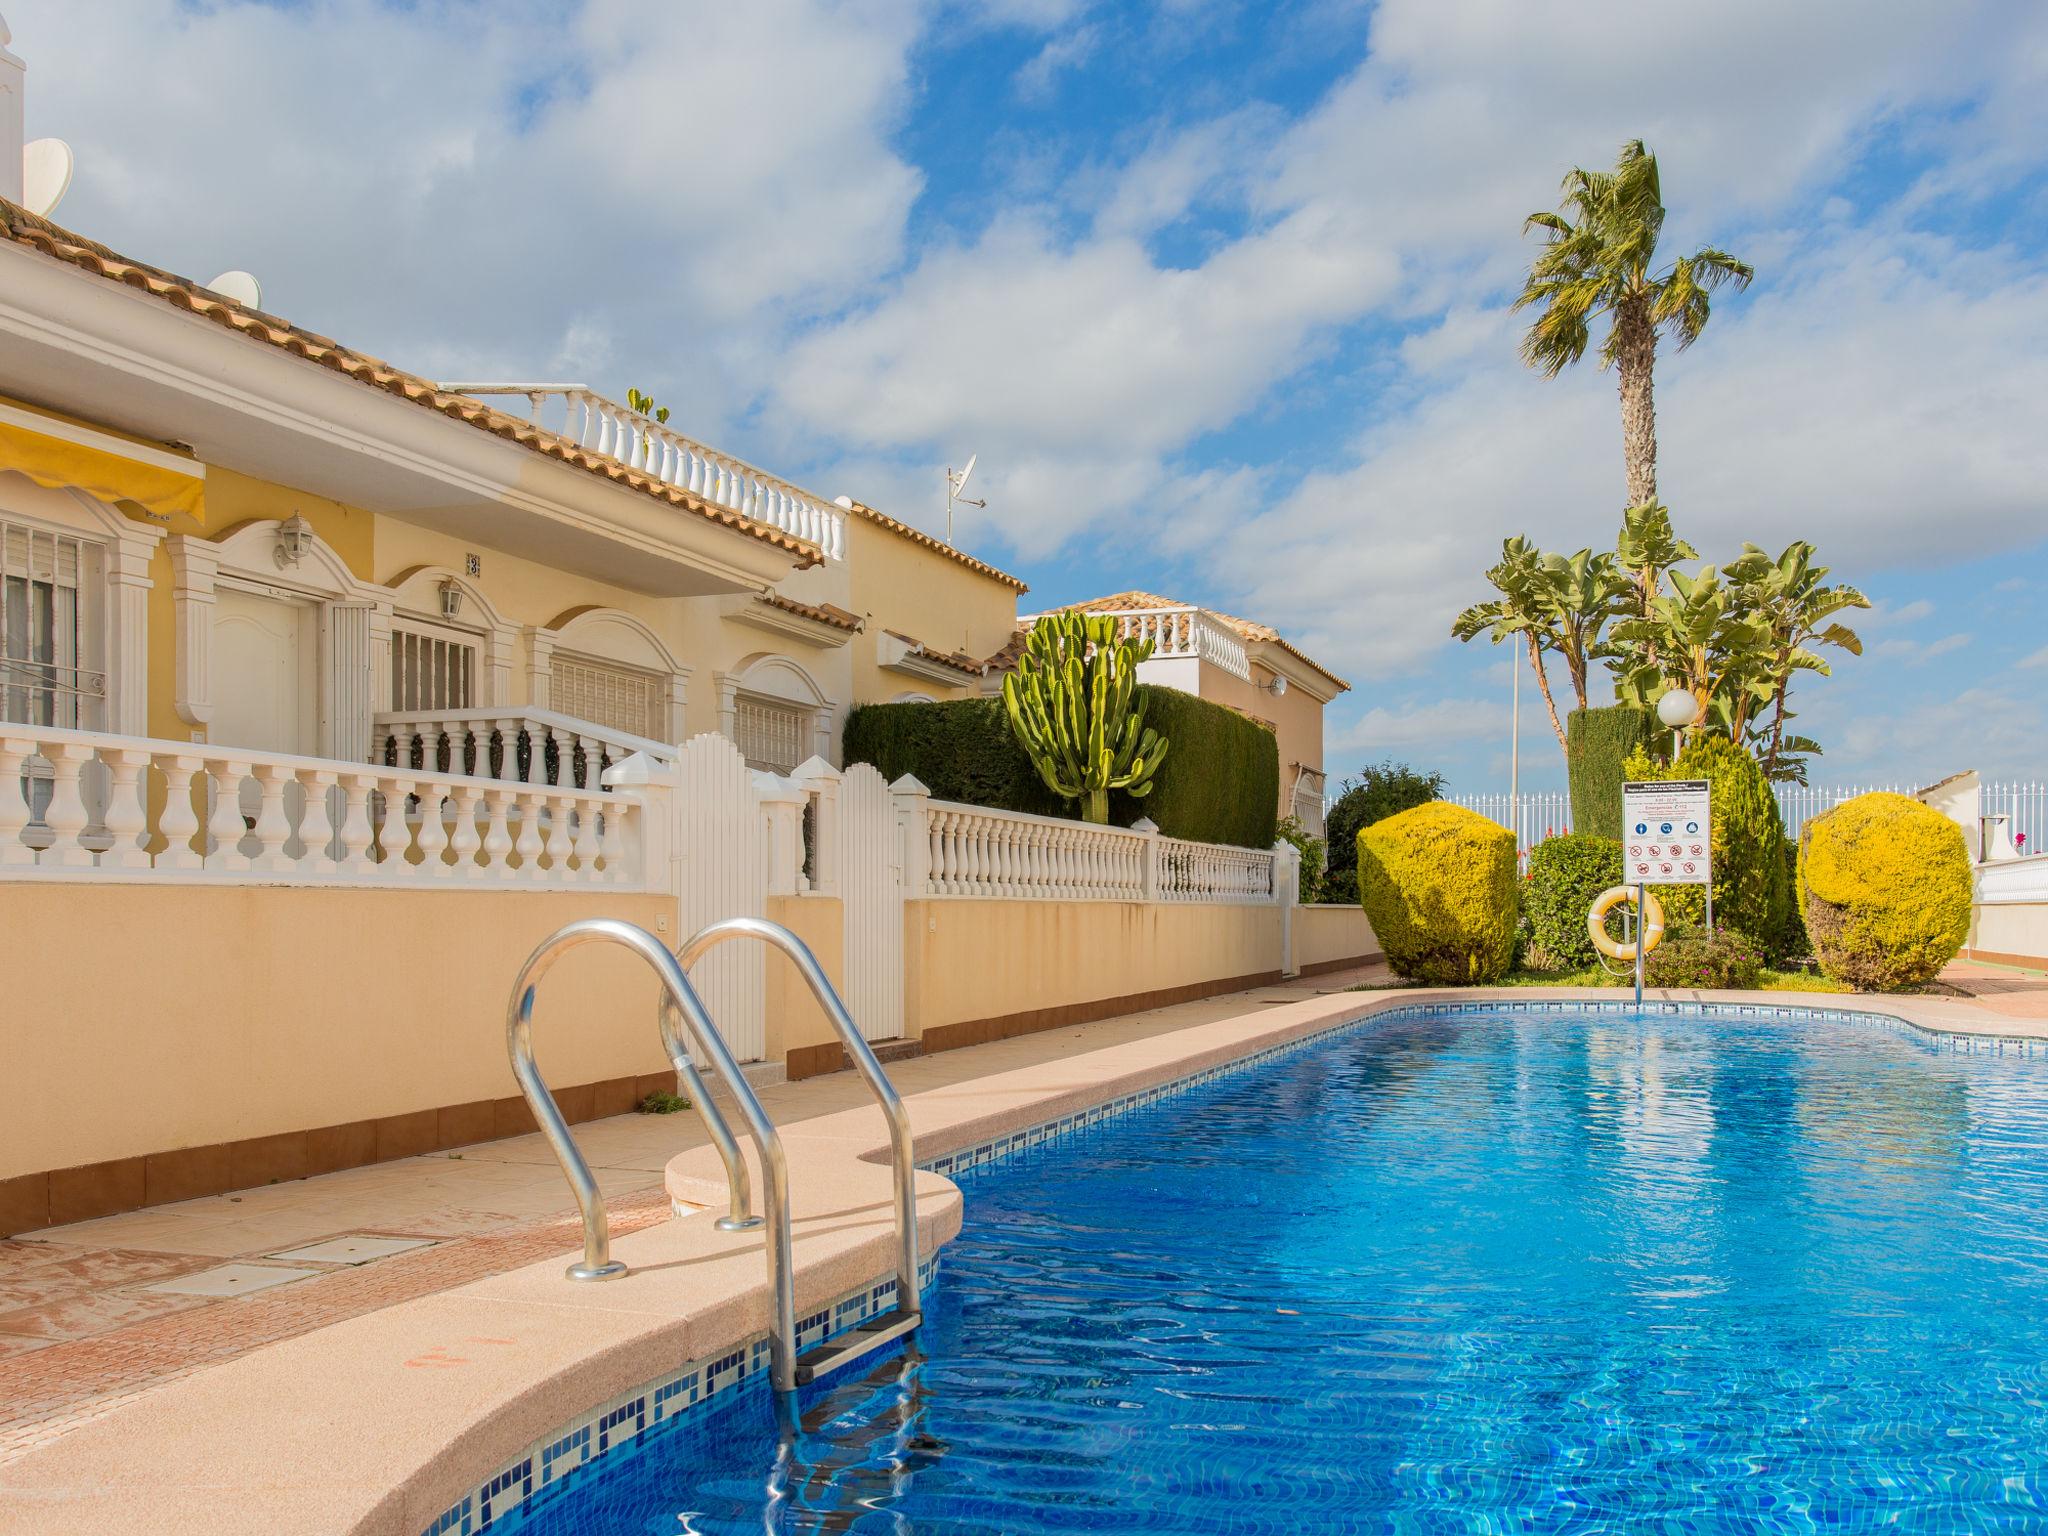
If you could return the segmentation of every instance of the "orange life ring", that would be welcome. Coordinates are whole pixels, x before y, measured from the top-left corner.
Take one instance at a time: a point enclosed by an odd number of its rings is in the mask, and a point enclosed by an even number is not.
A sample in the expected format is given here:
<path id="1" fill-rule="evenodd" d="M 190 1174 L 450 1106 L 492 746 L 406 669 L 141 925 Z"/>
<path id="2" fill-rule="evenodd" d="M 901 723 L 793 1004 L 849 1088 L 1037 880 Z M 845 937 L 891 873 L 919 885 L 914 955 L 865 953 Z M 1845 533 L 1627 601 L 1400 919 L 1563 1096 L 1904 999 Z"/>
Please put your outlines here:
<path id="1" fill-rule="evenodd" d="M 1616 886 L 1603 891 L 1594 901 L 1589 912 L 1587 923 L 1589 937 L 1596 950 L 1613 960 L 1633 962 L 1637 954 L 1636 943 L 1615 941 L 1606 930 L 1606 918 L 1614 908 L 1625 903 L 1634 905 L 1638 888 L 1630 886 Z M 1654 894 L 1644 889 L 1640 933 L 1644 956 L 1654 950 L 1660 943 L 1665 931 L 1665 919 L 1663 909 Z"/>

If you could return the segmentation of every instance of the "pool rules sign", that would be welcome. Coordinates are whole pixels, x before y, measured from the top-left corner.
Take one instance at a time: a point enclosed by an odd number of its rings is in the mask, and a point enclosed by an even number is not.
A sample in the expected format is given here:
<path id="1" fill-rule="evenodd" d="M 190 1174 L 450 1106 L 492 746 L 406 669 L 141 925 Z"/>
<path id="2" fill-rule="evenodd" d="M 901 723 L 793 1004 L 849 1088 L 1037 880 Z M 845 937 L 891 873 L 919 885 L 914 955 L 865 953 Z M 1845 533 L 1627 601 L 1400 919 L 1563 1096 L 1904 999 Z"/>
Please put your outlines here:
<path id="1" fill-rule="evenodd" d="M 1632 885 L 1711 884 L 1711 849 L 1708 781 L 1699 781 L 1625 782 L 1623 788 L 1625 883 Z"/>

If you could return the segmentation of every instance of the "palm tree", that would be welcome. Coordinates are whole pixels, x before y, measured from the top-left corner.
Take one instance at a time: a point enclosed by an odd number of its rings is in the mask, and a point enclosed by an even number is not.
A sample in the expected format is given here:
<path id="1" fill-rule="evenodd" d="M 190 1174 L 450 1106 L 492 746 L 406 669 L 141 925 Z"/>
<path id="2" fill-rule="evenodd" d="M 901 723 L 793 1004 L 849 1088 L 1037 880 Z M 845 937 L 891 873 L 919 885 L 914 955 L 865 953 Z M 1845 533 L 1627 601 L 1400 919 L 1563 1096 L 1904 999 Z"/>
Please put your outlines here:
<path id="1" fill-rule="evenodd" d="M 1512 636 L 1521 635 L 1559 745 L 1568 752 L 1566 735 L 1558 716 L 1543 659 L 1545 649 L 1558 649 L 1557 622 L 1546 598 L 1542 552 L 1522 536 L 1504 539 L 1502 559 L 1485 574 L 1488 581 L 1501 595 L 1496 599 L 1466 608 L 1453 623 L 1453 637 L 1467 643 L 1484 632 L 1495 645 Z"/>
<path id="2" fill-rule="evenodd" d="M 1565 660 L 1578 708 L 1588 708 L 1588 662 L 1602 653 L 1601 635 L 1620 598 L 1634 586 L 1628 574 L 1618 568 L 1615 554 L 1582 549 L 1572 555 L 1542 554 L 1535 576 L 1537 602 L 1550 619 L 1554 648 Z"/>
<path id="3" fill-rule="evenodd" d="M 1813 648 L 1826 644 L 1860 656 L 1863 644 L 1854 630 L 1830 620 L 1840 611 L 1870 607 L 1869 600 L 1854 586 L 1824 586 L 1830 568 L 1812 565 L 1813 545 L 1797 540 L 1774 560 L 1761 548 L 1745 542 L 1743 555 L 1729 565 L 1728 572 L 1740 585 L 1744 602 L 1768 631 L 1759 674 L 1763 702 L 1771 709 L 1771 725 L 1762 763 L 1767 778 L 1779 778 L 1781 766 L 1803 777 L 1803 768 L 1780 763 L 1789 746 L 1784 731 L 1790 680 L 1795 672 L 1807 670 L 1830 676 L 1830 663 Z M 1790 747 L 1803 752 L 1818 751 L 1811 743 L 1796 737 Z"/>
<path id="4" fill-rule="evenodd" d="M 1638 140 L 1626 144 L 1612 173 L 1574 168 L 1563 182 L 1563 206 L 1577 221 L 1550 211 L 1530 215 L 1523 228 L 1544 230 L 1548 236 L 1513 307 L 1542 306 L 1520 346 L 1524 360 L 1551 378 L 1583 357 L 1594 321 L 1604 315 L 1611 320 L 1599 359 L 1618 370 L 1629 507 L 1657 500 L 1653 372 L 1659 330 L 1669 334 L 1681 351 L 1698 338 L 1709 318 L 1711 293 L 1730 281 L 1739 289 L 1751 282 L 1754 269 L 1719 248 L 1703 247 L 1653 275 L 1652 264 L 1665 216 L 1655 156 Z"/>

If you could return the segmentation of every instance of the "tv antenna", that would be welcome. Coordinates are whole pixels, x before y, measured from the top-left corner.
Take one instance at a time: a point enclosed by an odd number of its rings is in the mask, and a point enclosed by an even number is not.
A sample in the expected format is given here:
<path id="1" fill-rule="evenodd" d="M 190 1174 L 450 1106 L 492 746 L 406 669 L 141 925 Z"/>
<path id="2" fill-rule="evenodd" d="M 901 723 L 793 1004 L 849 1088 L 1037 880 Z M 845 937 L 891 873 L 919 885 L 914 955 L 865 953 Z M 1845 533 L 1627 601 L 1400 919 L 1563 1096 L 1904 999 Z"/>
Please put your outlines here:
<path id="1" fill-rule="evenodd" d="M 950 546 L 954 541 L 953 517 L 955 505 L 960 504 L 986 509 L 986 499 L 971 499 L 964 496 L 964 489 L 978 460 L 977 455 L 971 455 L 965 467 L 956 474 L 948 466 L 946 507 L 947 521 L 947 542 Z"/>
<path id="2" fill-rule="evenodd" d="M 45 138 L 28 142 L 23 149 L 23 206 L 38 217 L 48 217 L 54 212 L 71 185 L 75 167 L 75 158 L 71 147 L 61 139 Z"/>
<path id="3" fill-rule="evenodd" d="M 233 269 L 217 276 L 206 285 L 211 291 L 231 300 L 244 308 L 260 310 L 262 302 L 261 285 L 254 275 L 240 269 Z"/>

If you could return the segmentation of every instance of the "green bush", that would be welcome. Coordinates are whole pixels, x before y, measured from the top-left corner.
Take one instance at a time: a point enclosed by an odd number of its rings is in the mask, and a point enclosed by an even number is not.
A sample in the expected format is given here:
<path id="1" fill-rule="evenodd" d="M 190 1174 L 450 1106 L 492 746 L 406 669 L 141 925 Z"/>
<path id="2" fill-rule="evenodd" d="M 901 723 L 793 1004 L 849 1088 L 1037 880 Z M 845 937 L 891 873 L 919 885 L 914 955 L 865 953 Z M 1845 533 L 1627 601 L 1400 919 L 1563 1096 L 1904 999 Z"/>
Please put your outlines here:
<path id="1" fill-rule="evenodd" d="M 1531 941 L 1545 969 L 1575 970 L 1594 964 L 1597 957 L 1587 931 L 1587 916 L 1594 899 L 1604 890 L 1623 883 L 1623 847 L 1618 839 L 1579 834 L 1548 837 L 1530 852 L 1524 897 Z"/>
<path id="2" fill-rule="evenodd" d="M 1758 764 L 1747 751 L 1722 737 L 1701 735 L 1669 765 L 1657 763 L 1639 746 L 1623 769 L 1631 781 L 1704 780 L 1709 782 L 1715 923 L 1756 937 L 1774 954 L 1784 953 L 1792 938 L 1793 896 L 1783 855 L 1784 833 L 1776 799 Z M 1704 927 L 1704 892 L 1700 886 L 1669 886 L 1659 890 L 1671 927 Z"/>
<path id="3" fill-rule="evenodd" d="M 1626 763 L 1638 748 L 1648 750 L 1661 730 L 1650 711 L 1629 705 L 1573 710 L 1567 718 L 1567 758 L 1572 824 L 1577 832 L 1605 837 L 1618 835 L 1622 829 L 1621 788 Z"/>
<path id="4" fill-rule="evenodd" d="M 1173 744 L 1149 795 L 1138 800 L 1116 791 L 1110 795 L 1110 822 L 1125 826 L 1149 816 L 1168 837 L 1270 849 L 1277 835 L 1280 772 L 1273 731 L 1222 705 L 1161 686 L 1149 686 L 1146 723 Z M 1074 818 L 1079 809 L 1048 789 L 1011 730 L 1001 699 L 987 698 L 934 703 L 863 704 L 850 711 L 842 740 L 845 763 L 870 762 L 891 782 L 908 772 L 922 782 L 936 799 L 1032 814 Z"/>
<path id="5" fill-rule="evenodd" d="M 1399 974 L 1430 984 L 1469 985 L 1496 981 L 1512 967 L 1516 946 L 1517 900 L 1516 852 L 1513 834 L 1492 820 L 1447 802 L 1434 801 L 1376 822 L 1356 834 L 1357 872 L 1361 904 L 1391 967 Z"/>
<path id="6" fill-rule="evenodd" d="M 1651 950 L 1645 961 L 1645 985 L 1653 987 L 1678 989 L 1751 990 L 1759 983 L 1766 956 L 1758 943 L 1736 929 L 1723 926 L 1715 930 L 1691 929 L 1669 933 L 1662 944 Z"/>
<path id="7" fill-rule="evenodd" d="M 1863 990 L 1895 990 L 1929 981 L 1953 958 L 1967 938 L 1972 910 L 1973 874 L 1960 827 L 1938 811 L 1909 797 L 1883 792 L 1859 795 L 1806 824 L 1798 866 L 1800 904 L 1815 954 L 1825 974 Z"/>
<path id="8" fill-rule="evenodd" d="M 1277 741 L 1273 730 L 1231 709 L 1174 688 L 1149 686 L 1145 723 L 1172 744 L 1149 795 L 1140 800 L 1112 791 L 1111 819 L 1122 826 L 1149 816 L 1167 836 L 1268 850 L 1276 840 L 1280 791 L 1280 768 Z"/>
<path id="9" fill-rule="evenodd" d="M 1398 813 L 1440 798 L 1445 784 L 1442 773 L 1418 771 L 1406 765 L 1388 761 L 1363 768 L 1357 779 L 1345 781 L 1326 815 L 1328 858 L 1324 881 L 1325 901 L 1351 903 L 1359 899 L 1356 878 L 1356 841 L 1359 830 Z"/>

